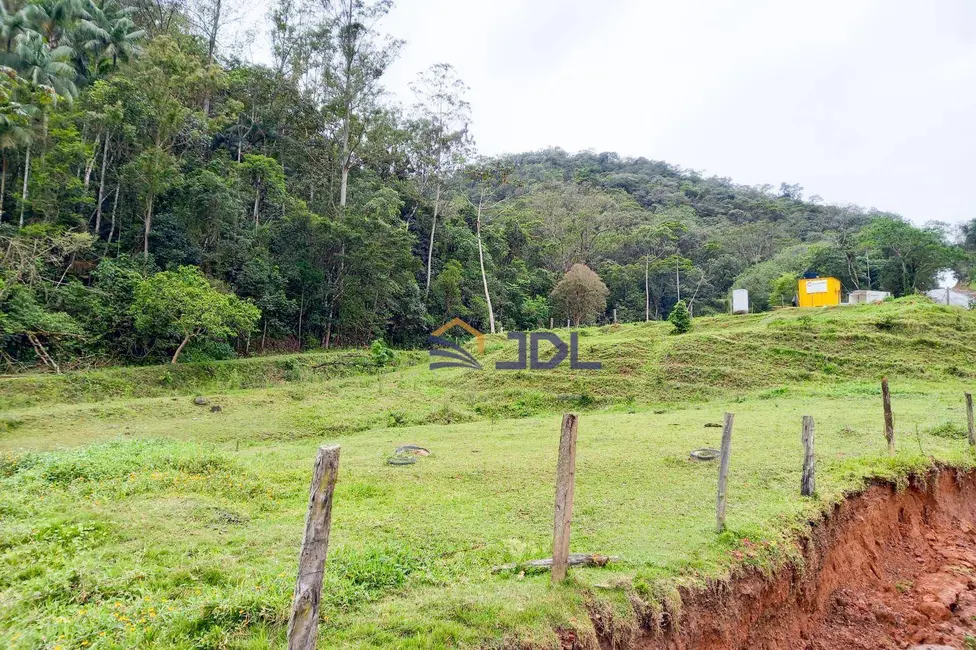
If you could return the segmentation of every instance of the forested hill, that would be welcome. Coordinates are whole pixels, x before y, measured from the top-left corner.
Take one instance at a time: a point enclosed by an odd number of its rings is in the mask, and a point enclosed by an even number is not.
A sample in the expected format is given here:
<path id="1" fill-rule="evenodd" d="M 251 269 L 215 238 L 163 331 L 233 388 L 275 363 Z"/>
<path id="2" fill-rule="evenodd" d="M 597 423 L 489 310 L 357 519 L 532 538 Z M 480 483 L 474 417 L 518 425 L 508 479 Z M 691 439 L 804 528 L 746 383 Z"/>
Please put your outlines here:
<path id="1" fill-rule="evenodd" d="M 252 65 L 224 55 L 219 45 L 228 37 L 221 2 L 210 0 L 10 0 L 3 6 L 0 54 L 0 364 L 8 373 L 39 366 L 56 369 L 106 363 L 215 358 L 273 350 L 365 345 L 378 340 L 401 347 L 422 344 L 429 331 L 455 315 L 486 331 L 547 326 L 551 319 L 593 320 L 663 318 L 681 297 L 696 315 L 725 310 L 732 286 L 749 287 L 756 310 L 790 301 L 798 273 L 815 272 L 840 277 L 846 288 L 882 288 L 900 295 L 930 288 L 939 269 L 951 267 L 968 280 L 976 228 L 916 227 L 893 215 L 825 204 L 796 185 L 751 188 L 643 158 L 552 150 L 486 159 L 474 147 L 466 87 L 449 64 L 438 64 L 418 76 L 411 97 L 391 97 L 383 91 L 384 76 L 403 43 L 376 30 L 392 2 L 379 0 L 309 6 L 278 0 L 271 9 L 272 65 Z M 588 266 L 600 279 L 575 274 L 597 289 L 582 312 L 572 313 L 559 281 L 576 263 Z"/>

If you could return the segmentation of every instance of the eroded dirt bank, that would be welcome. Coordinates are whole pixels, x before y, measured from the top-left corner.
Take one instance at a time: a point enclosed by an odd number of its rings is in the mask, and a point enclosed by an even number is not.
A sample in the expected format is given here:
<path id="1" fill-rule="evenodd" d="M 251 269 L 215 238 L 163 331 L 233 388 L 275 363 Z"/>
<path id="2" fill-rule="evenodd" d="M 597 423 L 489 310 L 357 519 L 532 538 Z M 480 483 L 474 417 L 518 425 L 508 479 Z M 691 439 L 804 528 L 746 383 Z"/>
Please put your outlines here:
<path id="1" fill-rule="evenodd" d="M 930 644 L 967 650 L 966 635 L 976 636 L 976 476 L 945 469 L 913 480 L 909 488 L 898 492 L 893 485 L 876 484 L 840 505 L 813 526 L 810 539 L 804 544 L 805 569 L 785 569 L 772 580 L 749 574 L 703 592 L 683 593 L 683 606 L 676 626 L 644 637 L 632 647 L 651 649 L 741 650 L 749 649 L 784 650 L 895 649 Z"/>

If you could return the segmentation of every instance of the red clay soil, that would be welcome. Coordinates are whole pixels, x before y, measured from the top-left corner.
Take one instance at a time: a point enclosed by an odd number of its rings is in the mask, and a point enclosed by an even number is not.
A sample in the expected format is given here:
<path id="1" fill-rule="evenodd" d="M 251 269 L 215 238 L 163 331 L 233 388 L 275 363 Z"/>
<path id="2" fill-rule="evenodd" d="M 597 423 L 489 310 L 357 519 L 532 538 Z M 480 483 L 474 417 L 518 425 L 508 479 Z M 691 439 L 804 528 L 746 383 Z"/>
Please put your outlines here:
<path id="1" fill-rule="evenodd" d="M 818 522 L 811 522 L 810 537 L 803 542 L 804 569 L 786 568 L 770 579 L 752 572 L 703 591 L 682 593 L 683 607 L 673 626 L 650 633 L 625 646 L 644 649 L 694 650 L 868 650 L 940 646 L 965 650 L 976 647 L 976 474 L 945 469 L 914 481 L 900 492 L 889 484 L 876 484 L 840 505 Z M 606 638 L 601 640 L 604 647 L 613 647 Z M 973 635 L 971 647 L 966 644 L 967 635 Z"/>

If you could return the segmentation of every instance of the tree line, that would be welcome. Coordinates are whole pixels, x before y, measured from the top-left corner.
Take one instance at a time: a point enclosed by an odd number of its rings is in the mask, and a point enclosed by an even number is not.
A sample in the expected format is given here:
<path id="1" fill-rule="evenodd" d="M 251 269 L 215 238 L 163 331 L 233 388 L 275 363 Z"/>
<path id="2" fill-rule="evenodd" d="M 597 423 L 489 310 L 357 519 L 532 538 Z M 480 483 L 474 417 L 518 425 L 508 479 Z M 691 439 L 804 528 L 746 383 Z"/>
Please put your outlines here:
<path id="1" fill-rule="evenodd" d="M 382 80 L 404 44 L 380 29 L 391 0 L 275 1 L 269 14 L 271 63 L 258 66 L 227 53 L 228 19 L 233 9 L 225 0 L 9 0 L 0 17 L 0 357 L 6 370 L 184 359 L 211 359 L 269 351 L 358 346 L 380 339 L 393 346 L 421 345 L 431 329 L 457 315 L 486 332 L 590 321 L 661 319 L 681 300 L 694 315 L 727 311 L 730 289 L 748 287 L 756 310 L 789 303 L 797 276 L 811 272 L 839 277 L 846 289 L 873 288 L 904 295 L 930 288 L 945 267 L 969 281 L 976 244 L 976 222 L 957 230 L 938 222 L 920 228 L 893 214 L 805 199 L 799 185 L 748 187 L 653 160 L 556 149 L 491 158 L 476 154 L 466 86 L 450 64 L 438 64 L 418 75 L 408 98 L 389 97 Z M 582 312 L 567 295 L 574 277 L 596 288 Z"/>

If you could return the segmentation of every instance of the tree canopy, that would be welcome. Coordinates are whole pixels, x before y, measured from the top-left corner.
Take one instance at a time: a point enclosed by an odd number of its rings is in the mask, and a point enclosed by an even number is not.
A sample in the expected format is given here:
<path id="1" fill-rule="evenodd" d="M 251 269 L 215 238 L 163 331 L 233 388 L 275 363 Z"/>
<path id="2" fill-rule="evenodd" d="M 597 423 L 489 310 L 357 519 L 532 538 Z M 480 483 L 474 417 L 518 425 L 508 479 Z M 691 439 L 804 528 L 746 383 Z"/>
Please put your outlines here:
<path id="1" fill-rule="evenodd" d="M 194 338 L 204 337 L 211 340 L 221 340 L 234 335 L 248 333 L 260 317 L 260 311 L 256 306 L 231 294 L 221 292 L 212 287 L 196 267 L 182 266 L 176 270 L 157 273 L 140 282 L 135 289 L 131 311 L 137 331 L 158 337 L 162 341 L 177 344 L 170 362 L 176 363 L 185 346 Z"/>
<path id="2" fill-rule="evenodd" d="M 428 331 L 458 315 L 483 331 L 547 326 L 550 317 L 595 322 L 664 319 L 681 300 L 694 316 L 726 311 L 732 287 L 749 288 L 754 309 L 770 309 L 789 303 L 789 278 L 811 273 L 837 276 L 846 291 L 867 287 L 905 294 L 931 289 L 940 271 L 951 268 L 967 283 L 973 279 L 976 221 L 957 231 L 937 223 L 921 228 L 891 213 L 807 200 L 796 182 L 753 187 L 656 160 L 593 152 L 569 153 L 557 148 L 490 158 L 479 156 L 473 143 L 468 87 L 448 63 L 420 72 L 404 107 L 382 87 L 403 42 L 379 29 L 391 0 L 312 5 L 275 0 L 271 12 L 271 64 L 241 62 L 228 45 L 229 6 L 207 0 L 152 3 L 129 0 L 21 0 L 6 4 L 0 20 L 0 362 L 9 370 L 118 362 L 156 362 L 178 353 L 197 358 L 315 347 L 424 344 Z M 227 317 L 198 327 L 185 324 L 191 310 L 176 299 L 196 291 Z M 571 300 L 566 275 L 592 291 L 585 300 Z M 142 287 L 166 288 L 169 304 Z M 133 306 L 137 303 L 154 309 L 151 319 Z"/>

